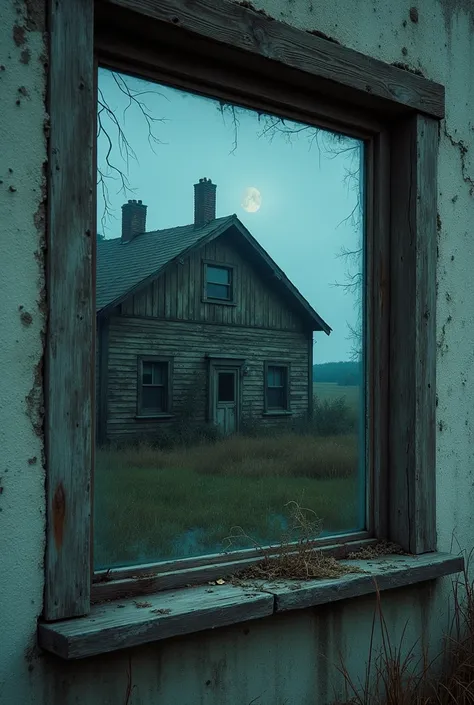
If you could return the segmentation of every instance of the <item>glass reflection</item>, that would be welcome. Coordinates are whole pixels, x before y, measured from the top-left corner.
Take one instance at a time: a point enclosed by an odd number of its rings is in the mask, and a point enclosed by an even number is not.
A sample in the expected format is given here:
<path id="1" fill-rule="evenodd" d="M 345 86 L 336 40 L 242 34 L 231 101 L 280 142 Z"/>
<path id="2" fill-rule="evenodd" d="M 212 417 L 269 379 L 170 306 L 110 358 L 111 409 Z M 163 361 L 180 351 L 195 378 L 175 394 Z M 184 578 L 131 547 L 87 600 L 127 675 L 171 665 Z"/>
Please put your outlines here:
<path id="1" fill-rule="evenodd" d="M 363 203 L 363 144 L 355 139 L 246 109 L 105 70 L 99 70 L 96 400 L 96 441 L 94 551 L 96 568 L 133 564 L 218 553 L 227 546 L 236 549 L 278 542 L 291 533 L 291 506 L 305 507 L 320 520 L 323 536 L 365 528 L 364 268 Z"/>

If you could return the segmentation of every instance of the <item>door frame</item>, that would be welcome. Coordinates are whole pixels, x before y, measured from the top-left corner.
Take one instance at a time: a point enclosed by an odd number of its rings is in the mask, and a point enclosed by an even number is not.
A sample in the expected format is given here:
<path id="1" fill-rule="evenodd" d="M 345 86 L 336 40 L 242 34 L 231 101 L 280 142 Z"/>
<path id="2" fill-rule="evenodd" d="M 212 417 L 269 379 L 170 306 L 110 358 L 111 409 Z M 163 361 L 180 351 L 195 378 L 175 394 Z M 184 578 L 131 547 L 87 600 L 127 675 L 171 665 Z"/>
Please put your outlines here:
<path id="1" fill-rule="evenodd" d="M 235 427 L 237 432 L 240 428 L 242 407 L 242 383 L 244 368 L 246 364 L 246 359 L 239 356 L 206 354 L 207 364 L 207 378 L 208 382 L 207 399 L 207 421 L 214 423 L 214 400 L 216 397 L 216 373 L 223 368 L 234 368 L 236 371 L 236 412 Z"/>

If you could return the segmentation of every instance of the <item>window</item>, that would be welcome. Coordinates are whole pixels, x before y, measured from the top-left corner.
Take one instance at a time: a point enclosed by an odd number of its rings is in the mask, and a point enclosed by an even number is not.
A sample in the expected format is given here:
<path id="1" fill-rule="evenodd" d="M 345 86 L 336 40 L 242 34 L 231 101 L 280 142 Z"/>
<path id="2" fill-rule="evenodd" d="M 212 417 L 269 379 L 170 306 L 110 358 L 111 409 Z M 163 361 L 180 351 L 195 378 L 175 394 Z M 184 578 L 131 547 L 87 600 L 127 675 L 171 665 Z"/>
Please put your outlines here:
<path id="1" fill-rule="evenodd" d="M 132 94 L 149 95 L 148 115 L 169 110 L 177 122 L 164 153 L 154 154 L 147 142 L 135 141 L 141 130 L 141 109 L 126 111 L 131 124 L 130 145 L 141 164 L 150 159 L 168 174 L 167 189 L 161 196 L 175 227 L 158 230 L 145 203 L 108 194 L 114 209 L 123 211 L 121 229 L 112 221 L 113 235 L 97 243 L 97 278 L 102 316 L 109 318 L 108 391 L 107 419 L 108 439 L 120 441 L 120 450 L 96 442 L 94 552 L 96 570 L 123 566 L 128 563 L 196 559 L 222 553 L 234 526 L 245 527 L 241 535 L 232 536 L 232 552 L 279 543 L 294 521 L 288 510 L 294 498 L 304 496 L 307 509 L 323 524 L 325 533 L 367 532 L 367 489 L 372 460 L 366 452 L 366 386 L 363 372 L 367 355 L 366 331 L 373 328 L 367 320 L 367 269 L 373 266 L 369 245 L 372 235 L 365 227 L 365 192 L 372 187 L 363 173 L 371 140 L 231 104 L 223 119 L 218 99 L 100 68 L 98 76 L 99 100 L 121 111 L 125 85 Z M 139 351 L 142 355 L 138 424 L 128 414 L 129 362 Z M 101 129 L 112 131 L 112 150 L 109 155 L 109 134 L 98 135 L 98 169 L 106 173 L 107 160 L 121 158 L 114 146 L 114 122 L 101 115 Z M 173 350 L 173 415 L 158 425 L 149 421 L 168 412 L 166 367 L 158 356 Z M 234 301 L 234 268 L 226 262 L 238 263 L 240 296 L 237 307 L 200 305 L 196 302 L 203 265 L 206 301 L 228 304 Z M 127 488 L 130 474 L 142 461 L 139 443 L 149 440 L 149 473 L 137 477 L 133 497 Z M 194 173 L 222 173 L 219 183 L 206 176 L 186 184 L 186 172 L 176 168 L 184 149 Z M 192 150 L 194 139 L 185 126 L 189 110 L 207 129 L 200 134 L 201 151 Z M 147 187 L 148 175 L 139 169 L 128 174 L 137 196 Z M 194 222 L 183 222 L 183 201 L 194 199 Z M 206 357 L 211 354 L 230 361 L 206 371 Z M 292 208 L 279 207 L 271 191 L 286 193 Z M 129 522 L 137 502 L 143 510 L 141 523 Z M 99 213 L 108 213 L 100 186 L 97 195 Z M 235 192 L 235 173 L 249 185 Z M 232 357 L 248 359 L 248 375 Z M 112 307 L 118 292 L 123 306 L 119 315 Z M 260 514 L 260 521 L 249 520 L 249 506 Z M 342 247 L 353 254 L 348 262 L 339 257 Z M 269 179 L 250 182 L 257 169 Z M 162 467 L 162 452 L 170 450 L 167 467 Z M 220 203 L 229 204 L 227 211 L 216 211 Z M 121 506 L 122 526 L 117 520 L 117 506 Z M 316 522 L 310 539 L 319 538 Z M 324 214 L 324 229 L 315 225 Z M 184 475 L 188 492 L 182 492 Z"/>
<path id="2" fill-rule="evenodd" d="M 267 363 L 265 374 L 265 385 L 266 411 L 285 411 L 289 410 L 289 402 L 290 398 L 289 391 L 289 369 L 287 365 L 279 365 Z"/>
<path id="3" fill-rule="evenodd" d="M 235 374 L 232 372 L 220 372 L 218 376 L 218 402 L 235 402 Z"/>
<path id="4" fill-rule="evenodd" d="M 207 301 L 217 301 L 221 302 L 232 303 L 234 298 L 233 289 L 233 268 L 204 263 L 204 275 L 205 277 L 204 288 L 205 293 L 203 298 Z"/>
<path id="5" fill-rule="evenodd" d="M 265 203 L 281 204 L 279 224 L 295 234 L 296 191 L 275 188 L 268 199 L 263 185 L 251 183 L 256 172 L 246 173 L 245 193 L 228 212 L 217 213 L 214 231 L 177 221 L 167 248 L 147 248 L 140 260 L 147 289 L 136 280 L 133 266 L 123 275 L 109 257 L 101 261 L 102 270 L 112 275 L 105 294 L 97 283 L 97 307 L 93 308 L 95 274 L 91 268 L 95 212 L 94 140 L 96 133 L 94 46 L 99 64 L 120 75 L 142 76 L 190 96 L 205 95 L 214 114 L 218 103 L 232 132 L 235 109 L 248 111 L 239 123 L 246 129 L 248 113 L 267 116 L 267 126 L 278 135 L 282 120 L 295 127 L 294 135 L 318 129 L 318 138 L 331 133 L 332 148 L 348 141 L 358 160 L 360 178 L 352 193 L 363 212 L 358 233 L 364 236 L 363 247 L 356 247 L 358 299 L 358 394 L 353 392 L 351 409 L 337 418 L 339 435 L 356 428 L 356 462 L 349 471 L 354 486 L 345 485 L 337 520 L 345 536 L 338 538 L 336 523 L 331 527 L 333 543 L 364 537 L 389 538 L 416 554 L 435 550 L 435 372 L 436 166 L 438 125 L 445 112 L 443 87 L 288 26 L 262 18 L 235 3 L 214 3 L 211 21 L 207 4 L 196 0 L 177 18 L 154 3 L 96 3 L 94 28 L 92 0 L 77 5 L 52 4 L 50 106 L 51 123 L 48 213 L 48 273 L 49 329 L 46 382 L 48 522 L 44 618 L 58 620 L 89 613 L 91 592 L 95 598 L 117 588 L 101 578 L 99 567 L 116 567 L 132 593 L 138 564 L 151 561 L 156 575 L 171 569 L 164 556 L 175 562 L 187 556 L 186 566 L 206 566 L 206 576 L 220 577 L 219 558 L 208 559 L 211 532 L 193 529 L 187 505 L 176 556 L 176 511 L 167 518 L 164 503 L 157 509 L 158 491 L 126 525 L 127 532 L 140 524 L 139 542 L 129 539 L 125 552 L 115 556 L 110 552 L 121 543 L 112 536 L 99 561 L 96 535 L 93 568 L 90 561 L 93 386 L 83 379 L 93 375 L 94 323 L 98 306 L 110 317 L 106 349 L 109 426 L 124 437 L 135 427 L 137 347 L 144 356 L 161 348 L 177 350 L 175 369 L 186 382 L 179 391 L 181 431 L 189 439 L 216 438 L 209 419 L 229 425 L 234 413 L 246 425 L 245 390 L 261 400 L 261 364 L 254 362 L 256 352 L 271 360 L 276 339 L 292 352 L 292 399 L 307 399 L 307 407 L 323 438 L 324 409 L 339 398 L 342 386 L 327 366 L 313 373 L 314 364 L 338 361 L 322 357 L 311 324 L 328 333 L 335 287 L 317 297 L 316 309 L 308 300 L 308 286 L 329 273 L 320 260 L 326 245 L 315 250 L 315 240 L 279 255 L 280 240 L 270 228 L 265 241 L 253 235 L 263 223 Z M 193 257 L 200 270 L 202 260 L 194 236 L 202 235 L 206 259 L 214 258 L 222 240 L 224 228 L 231 248 L 237 241 L 247 269 L 259 275 L 238 288 L 245 296 L 244 314 L 232 307 L 201 307 L 200 285 L 183 292 Z M 142 498 L 156 482 L 195 475 L 223 516 L 233 496 L 228 466 L 212 465 L 202 452 L 185 456 L 195 460 L 193 469 L 179 461 L 175 467 L 143 469 Z M 223 341 L 235 356 L 246 357 L 248 375 L 236 364 L 237 401 L 212 409 L 205 352 L 222 353 Z M 98 515 L 100 499 L 113 502 L 113 489 L 122 492 L 115 517 L 127 517 L 123 509 L 131 466 L 118 475 L 121 459 L 106 457 L 102 467 L 95 452 L 95 485 L 94 512 Z M 324 205 L 324 178 L 315 192 L 313 170 L 285 165 L 305 203 Z M 160 224 L 145 224 L 144 204 L 131 202 L 129 239 L 144 233 L 150 239 Z M 247 529 L 267 542 L 271 527 L 285 528 L 284 519 L 276 509 L 263 525 L 253 524 Z M 124 261 L 137 247 L 116 247 L 108 236 L 97 248 L 117 249 Z M 193 404 L 209 408 L 198 433 L 183 421 L 200 419 Z M 312 278 L 297 282 L 302 263 L 313 262 Z M 306 343 L 306 355 L 293 344 L 292 333 L 301 333 Z M 211 282 L 230 295 L 233 277 Z M 185 318 L 195 322 L 193 343 L 183 332 Z M 144 548 L 145 527 L 160 528 Z M 189 33 L 199 38 L 199 52 L 189 48 Z M 166 53 L 148 49 L 165 37 Z M 201 308 L 212 308 L 212 320 L 202 321 Z M 335 245 L 331 232 L 318 228 L 321 237 Z M 277 173 L 265 154 L 268 178 Z M 173 585 L 189 582 L 182 569 Z M 218 24 L 227 46 L 214 39 Z M 264 145 L 255 131 L 254 140 L 263 155 Z M 246 346 L 245 354 L 235 349 L 238 339 Z M 331 211 L 343 217 L 338 200 Z M 149 423 L 153 441 L 157 441 L 155 424 Z M 253 463 L 260 471 L 273 463 Z M 160 298 L 165 279 L 171 288 Z M 405 315 L 416 296 L 412 317 Z M 130 33 L 131 20 L 141 31 Z M 319 393 L 308 394 L 314 381 Z M 281 45 L 295 48 L 281 54 Z M 247 513 L 256 522 L 260 512 Z M 304 233 L 308 218 L 296 232 Z M 269 419 L 276 426 L 285 418 Z"/>
<path id="6" fill-rule="evenodd" d="M 138 411 L 138 416 L 156 416 L 164 414 L 170 411 L 169 378 L 169 369 L 170 365 L 169 361 L 149 359 L 139 359 L 139 368 Z"/>

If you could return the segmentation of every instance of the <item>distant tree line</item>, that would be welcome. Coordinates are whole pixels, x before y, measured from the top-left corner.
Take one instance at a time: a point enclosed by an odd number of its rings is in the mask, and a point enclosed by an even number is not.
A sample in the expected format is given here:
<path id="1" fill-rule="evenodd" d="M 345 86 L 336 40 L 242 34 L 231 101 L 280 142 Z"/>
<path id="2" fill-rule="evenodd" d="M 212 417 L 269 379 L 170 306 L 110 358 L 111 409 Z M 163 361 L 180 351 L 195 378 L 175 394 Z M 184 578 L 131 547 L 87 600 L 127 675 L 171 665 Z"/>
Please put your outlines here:
<path id="1" fill-rule="evenodd" d="M 334 383 L 343 386 L 356 386 L 360 384 L 362 379 L 362 367 L 360 362 L 352 361 L 342 361 L 338 362 L 334 362 L 319 364 L 313 366 L 313 382 L 322 383 Z"/>

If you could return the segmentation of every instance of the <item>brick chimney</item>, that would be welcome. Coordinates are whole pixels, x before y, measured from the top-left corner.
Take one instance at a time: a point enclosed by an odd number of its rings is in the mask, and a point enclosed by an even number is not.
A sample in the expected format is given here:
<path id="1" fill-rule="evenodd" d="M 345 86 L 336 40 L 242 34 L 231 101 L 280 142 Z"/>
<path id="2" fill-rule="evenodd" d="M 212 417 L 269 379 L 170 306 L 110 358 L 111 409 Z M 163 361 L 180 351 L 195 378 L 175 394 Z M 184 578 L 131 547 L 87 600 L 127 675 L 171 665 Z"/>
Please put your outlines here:
<path id="1" fill-rule="evenodd" d="M 142 204 L 141 200 L 130 200 L 122 206 L 122 233 L 121 237 L 122 243 L 130 242 L 136 235 L 146 232 L 146 218 L 147 206 Z"/>
<path id="2" fill-rule="evenodd" d="M 197 184 L 194 184 L 194 223 L 195 227 L 200 227 L 215 219 L 216 215 L 216 185 L 209 179 L 205 178 L 201 178 Z"/>

